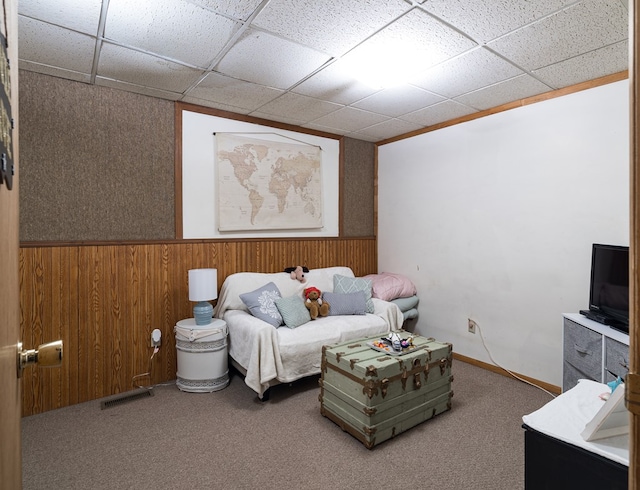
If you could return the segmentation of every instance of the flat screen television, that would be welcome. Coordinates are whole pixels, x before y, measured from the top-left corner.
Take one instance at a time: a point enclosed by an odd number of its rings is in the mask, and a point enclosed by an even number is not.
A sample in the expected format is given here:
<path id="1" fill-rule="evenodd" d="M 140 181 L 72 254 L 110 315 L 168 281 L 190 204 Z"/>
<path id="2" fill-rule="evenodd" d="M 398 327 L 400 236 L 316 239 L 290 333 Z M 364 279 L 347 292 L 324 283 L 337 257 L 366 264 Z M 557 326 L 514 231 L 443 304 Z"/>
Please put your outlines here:
<path id="1" fill-rule="evenodd" d="M 582 313 L 589 318 L 627 333 L 629 329 L 629 247 L 612 245 L 593 244 L 589 298 L 589 310 Z"/>

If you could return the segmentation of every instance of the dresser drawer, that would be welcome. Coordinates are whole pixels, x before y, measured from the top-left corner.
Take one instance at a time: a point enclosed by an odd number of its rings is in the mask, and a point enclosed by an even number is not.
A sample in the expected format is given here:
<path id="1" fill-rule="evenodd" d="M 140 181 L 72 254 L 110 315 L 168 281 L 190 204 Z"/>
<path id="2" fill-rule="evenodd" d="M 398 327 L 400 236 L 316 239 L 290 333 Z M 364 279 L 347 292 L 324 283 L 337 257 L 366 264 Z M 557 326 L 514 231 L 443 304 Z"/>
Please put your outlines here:
<path id="1" fill-rule="evenodd" d="M 605 368 L 608 374 L 607 377 L 611 376 L 609 380 L 616 379 L 619 375 L 623 380 L 629 369 L 629 346 L 610 338 L 605 338 Z"/>
<path id="2" fill-rule="evenodd" d="M 565 318 L 564 323 L 564 346 L 563 351 L 564 363 L 573 367 L 582 378 L 589 379 L 602 382 L 602 368 L 603 364 L 602 351 L 603 336 L 599 333 L 593 331 L 575 323 Z M 569 388 L 562 386 L 565 390 Z"/>

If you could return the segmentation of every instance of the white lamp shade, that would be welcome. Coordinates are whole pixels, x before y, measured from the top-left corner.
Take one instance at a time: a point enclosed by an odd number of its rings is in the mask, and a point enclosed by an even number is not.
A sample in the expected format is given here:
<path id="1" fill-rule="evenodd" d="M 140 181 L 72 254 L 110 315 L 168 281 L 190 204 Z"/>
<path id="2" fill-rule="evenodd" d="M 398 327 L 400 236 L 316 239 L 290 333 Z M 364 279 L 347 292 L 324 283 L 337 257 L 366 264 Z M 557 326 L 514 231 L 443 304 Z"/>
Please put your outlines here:
<path id="1" fill-rule="evenodd" d="M 207 301 L 217 299 L 217 269 L 193 269 L 188 271 L 189 299 L 191 301 Z"/>

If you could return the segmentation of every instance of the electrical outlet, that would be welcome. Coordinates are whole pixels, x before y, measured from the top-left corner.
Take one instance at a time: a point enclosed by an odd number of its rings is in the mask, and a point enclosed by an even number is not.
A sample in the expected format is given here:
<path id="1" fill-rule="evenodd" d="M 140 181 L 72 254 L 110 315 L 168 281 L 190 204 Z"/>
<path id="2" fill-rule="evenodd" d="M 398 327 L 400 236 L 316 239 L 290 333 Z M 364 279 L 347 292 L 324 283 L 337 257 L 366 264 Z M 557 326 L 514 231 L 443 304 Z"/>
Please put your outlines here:
<path id="1" fill-rule="evenodd" d="M 154 329 L 151 333 L 151 347 L 160 347 L 161 343 L 161 331 L 158 329 Z"/>
<path id="2" fill-rule="evenodd" d="M 474 320 L 470 319 L 468 319 L 468 332 L 474 334 L 476 333 L 476 323 Z"/>

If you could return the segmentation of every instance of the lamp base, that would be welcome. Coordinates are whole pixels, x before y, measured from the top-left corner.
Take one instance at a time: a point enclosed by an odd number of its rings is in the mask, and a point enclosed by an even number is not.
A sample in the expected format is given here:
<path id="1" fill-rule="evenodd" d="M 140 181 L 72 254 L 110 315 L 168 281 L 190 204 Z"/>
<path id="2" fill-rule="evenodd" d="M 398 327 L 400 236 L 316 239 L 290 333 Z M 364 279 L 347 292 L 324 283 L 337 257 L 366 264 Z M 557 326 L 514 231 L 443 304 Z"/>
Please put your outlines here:
<path id="1" fill-rule="evenodd" d="M 196 303 L 193 309 L 194 316 L 196 325 L 207 325 L 211 323 L 213 314 L 213 306 L 209 302 L 204 301 Z"/>

